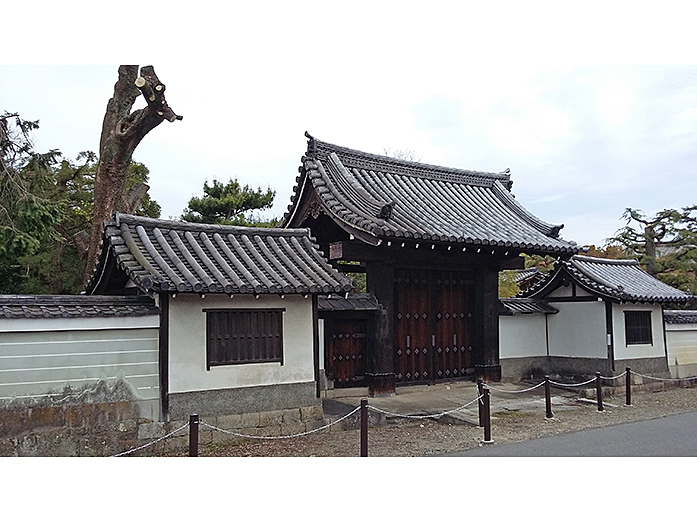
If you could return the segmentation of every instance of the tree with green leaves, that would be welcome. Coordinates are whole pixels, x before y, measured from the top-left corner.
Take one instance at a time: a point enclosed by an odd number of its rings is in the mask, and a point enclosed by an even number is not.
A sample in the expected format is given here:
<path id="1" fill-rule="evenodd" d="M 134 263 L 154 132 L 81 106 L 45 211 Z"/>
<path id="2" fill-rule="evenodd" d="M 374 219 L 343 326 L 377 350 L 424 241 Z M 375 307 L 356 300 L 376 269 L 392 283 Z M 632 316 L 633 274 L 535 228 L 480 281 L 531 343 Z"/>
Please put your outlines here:
<path id="1" fill-rule="evenodd" d="M 63 158 L 59 151 L 52 150 L 45 154 L 35 153 L 30 134 L 38 128 L 38 122 L 25 121 L 17 115 L 6 112 L 0 119 L 0 143 L 2 147 L 0 186 L 0 293 L 72 294 L 81 292 L 92 220 L 97 156 L 91 152 L 80 153 L 75 163 Z M 137 187 L 138 197 L 132 200 L 130 212 L 159 218 L 160 206 L 147 195 L 148 168 L 144 165 L 132 160 L 128 167 L 127 188 Z"/>
<path id="2" fill-rule="evenodd" d="M 628 255 L 638 260 L 648 273 L 668 284 L 682 290 L 697 293 L 697 205 L 675 209 L 665 209 L 649 217 L 639 209 L 627 208 L 622 216 L 627 225 L 617 231 L 614 237 L 607 239 L 608 245 L 621 246 Z"/>
<path id="3" fill-rule="evenodd" d="M 247 185 L 242 186 L 237 180 L 231 180 L 225 184 L 214 179 L 211 185 L 204 181 L 203 197 L 192 197 L 181 218 L 189 222 L 247 226 L 263 226 L 272 227 L 277 225 L 278 219 L 264 220 L 253 212 L 271 208 L 275 195 L 275 191 L 269 188 L 265 192 L 259 186 L 256 190 Z"/>
<path id="4" fill-rule="evenodd" d="M 43 242 L 54 240 L 57 236 L 56 227 L 64 215 L 64 208 L 62 204 L 51 199 L 45 194 L 51 185 L 51 170 L 60 156 L 59 151 L 52 150 L 45 154 L 34 153 L 30 135 L 32 131 L 38 128 L 38 121 L 23 120 L 18 114 L 5 112 L 0 118 L 0 292 L 10 292 L 21 277 L 21 267 L 16 263 L 20 257 L 33 254 L 39 249 Z"/>

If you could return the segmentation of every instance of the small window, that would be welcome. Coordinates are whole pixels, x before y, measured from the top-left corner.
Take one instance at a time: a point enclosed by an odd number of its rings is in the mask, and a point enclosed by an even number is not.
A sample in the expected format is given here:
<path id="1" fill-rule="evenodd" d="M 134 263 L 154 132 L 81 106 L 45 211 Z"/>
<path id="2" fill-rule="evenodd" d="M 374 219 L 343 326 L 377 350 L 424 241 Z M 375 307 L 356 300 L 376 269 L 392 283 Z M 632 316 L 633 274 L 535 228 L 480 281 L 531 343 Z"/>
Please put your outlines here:
<path id="1" fill-rule="evenodd" d="M 625 323 L 626 345 L 649 344 L 653 344 L 652 336 L 651 311 L 625 311 Z"/>
<path id="2" fill-rule="evenodd" d="M 213 310 L 207 311 L 207 367 L 224 365 L 283 361 L 283 309 L 248 309 L 244 310 Z"/>

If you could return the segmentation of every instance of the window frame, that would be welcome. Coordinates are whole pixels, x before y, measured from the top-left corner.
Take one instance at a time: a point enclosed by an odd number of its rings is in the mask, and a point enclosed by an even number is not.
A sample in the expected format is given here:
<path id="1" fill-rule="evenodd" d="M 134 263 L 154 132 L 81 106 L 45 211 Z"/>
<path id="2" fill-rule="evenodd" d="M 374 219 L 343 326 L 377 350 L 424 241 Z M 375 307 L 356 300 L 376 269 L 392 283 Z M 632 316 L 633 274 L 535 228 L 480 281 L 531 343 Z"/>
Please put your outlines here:
<path id="1" fill-rule="evenodd" d="M 624 311 L 625 343 L 626 346 L 639 345 L 649 345 L 653 346 L 653 334 L 652 311 L 648 310 L 630 310 Z"/>
<path id="2" fill-rule="evenodd" d="M 265 363 L 284 363 L 284 331 L 283 327 L 285 308 L 237 308 L 235 309 L 203 309 L 206 316 L 206 362 L 207 370 L 216 367 Z M 216 339 L 220 340 L 220 335 L 228 334 L 229 341 L 231 332 L 222 332 L 223 329 L 234 329 L 236 325 L 238 330 L 233 334 L 238 334 L 232 339 L 239 339 L 240 335 L 245 336 L 249 340 L 257 340 L 250 345 L 242 344 L 238 341 L 226 347 L 216 347 L 213 343 Z M 263 324 L 273 331 L 262 333 L 258 332 L 260 318 L 263 314 Z M 216 320 L 220 322 L 217 327 L 212 323 Z M 260 342 L 260 337 L 265 340 Z"/>

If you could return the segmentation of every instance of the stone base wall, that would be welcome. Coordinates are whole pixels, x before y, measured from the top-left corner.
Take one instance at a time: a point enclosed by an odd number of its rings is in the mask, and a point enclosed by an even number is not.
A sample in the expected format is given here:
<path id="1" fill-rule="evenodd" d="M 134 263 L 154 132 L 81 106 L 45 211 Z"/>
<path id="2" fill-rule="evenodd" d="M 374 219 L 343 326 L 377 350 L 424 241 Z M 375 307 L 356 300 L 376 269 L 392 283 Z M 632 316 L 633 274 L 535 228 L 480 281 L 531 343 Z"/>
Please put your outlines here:
<path id="1" fill-rule="evenodd" d="M 594 376 L 596 372 L 600 372 L 603 376 L 619 375 L 628 367 L 634 372 L 657 377 L 668 377 L 669 373 L 666 358 L 646 358 L 616 361 L 614 372 L 608 359 L 563 357 L 555 356 L 541 356 L 537 357 L 511 358 L 501 359 L 502 378 L 511 380 L 528 379 L 543 379 L 546 374 L 554 378 L 560 378 L 582 380 Z"/>
<path id="2" fill-rule="evenodd" d="M 101 385 L 102 395 L 68 394 L 56 400 L 14 401 L 0 406 L 0 456 L 60 456 L 77 457 L 112 456 L 148 445 L 129 456 L 188 455 L 190 414 L 200 414 L 199 445 L 202 450 L 206 446 L 243 439 L 238 435 L 257 436 L 285 436 L 304 433 L 326 425 L 321 401 L 315 397 L 315 387 L 300 383 L 292 386 L 254 387 L 247 390 L 209 391 L 174 396 L 177 416 L 170 416 L 170 422 L 159 421 L 159 416 L 144 417 L 144 408 L 137 399 L 129 397 L 128 390 L 118 384 L 112 387 Z"/>
<path id="3" fill-rule="evenodd" d="M 308 406 L 314 406 L 322 404 L 317 397 L 316 382 L 302 382 L 296 383 L 197 391 L 174 393 L 169 393 L 169 420 L 187 420 L 191 414 L 198 414 L 202 416 L 216 416 L 220 414 L 239 414 L 249 412 L 256 412 L 273 411 L 279 409 L 293 409 Z"/>
<path id="4" fill-rule="evenodd" d="M 153 442 L 157 442 L 129 455 L 141 457 L 167 455 L 184 456 L 188 454 L 189 436 L 188 420 L 161 422 L 138 417 L 138 406 L 128 401 L 118 402 L 23 409 L 0 409 L 0 457 L 36 456 L 97 457 L 111 456 L 134 449 Z M 288 409 L 216 416 L 200 416 L 199 445 L 202 450 L 206 446 L 244 440 L 238 434 L 253 436 L 285 436 L 304 433 L 327 425 L 321 404 Z"/>
<path id="5" fill-rule="evenodd" d="M 61 406 L 43 406 L 31 408 L 12 408 L 0 409 L 0 456 L 108 456 L 119 452 L 123 449 L 143 444 L 137 438 L 139 424 L 152 421 L 139 418 L 137 404 L 127 401 Z"/>

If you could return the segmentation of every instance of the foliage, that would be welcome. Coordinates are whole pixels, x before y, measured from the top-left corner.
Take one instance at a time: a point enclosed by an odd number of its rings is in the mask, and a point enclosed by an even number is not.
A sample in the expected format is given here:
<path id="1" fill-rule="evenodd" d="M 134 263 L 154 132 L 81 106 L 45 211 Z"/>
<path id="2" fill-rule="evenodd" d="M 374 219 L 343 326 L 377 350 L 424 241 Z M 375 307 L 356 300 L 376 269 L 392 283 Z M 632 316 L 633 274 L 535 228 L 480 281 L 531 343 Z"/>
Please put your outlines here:
<path id="1" fill-rule="evenodd" d="M 612 246 L 621 247 L 628 257 L 637 259 L 649 274 L 674 287 L 697 294 L 697 204 L 679 209 L 666 209 L 657 213 L 652 217 L 648 217 L 640 210 L 627 208 L 622 216 L 628 223 L 616 232 L 615 236 L 607 240 L 608 248 Z"/>
<path id="2" fill-rule="evenodd" d="M 507 271 L 499 272 L 498 283 L 498 296 L 502 298 L 514 297 L 522 291 L 515 281 L 516 277 L 516 271 Z"/>
<path id="3" fill-rule="evenodd" d="M 85 264 L 85 259 L 92 219 L 94 188 L 97 158 L 93 152 L 81 152 L 74 163 L 63 158 L 56 149 L 43 154 L 35 153 L 29 134 L 38 128 L 38 122 L 25 122 L 18 116 L 5 114 L 2 118 L 2 175 L 0 179 L 0 293 L 59 294 L 73 294 L 81 291 Z M 132 162 L 129 168 L 129 184 L 147 183 L 149 172 L 143 164 Z M 146 194 L 135 209 L 138 214 L 159 217 L 159 205 Z"/>
<path id="4" fill-rule="evenodd" d="M 271 208 L 275 195 L 275 191 L 269 188 L 264 192 L 260 187 L 255 190 L 248 185 L 241 186 L 237 180 L 231 179 L 226 185 L 214 179 L 211 186 L 206 180 L 203 187 L 204 195 L 200 197 L 191 197 L 181 219 L 190 222 L 231 225 L 273 227 L 278 224 L 278 219 L 265 220 L 252 211 L 267 209 Z"/>

